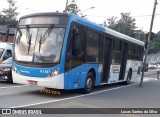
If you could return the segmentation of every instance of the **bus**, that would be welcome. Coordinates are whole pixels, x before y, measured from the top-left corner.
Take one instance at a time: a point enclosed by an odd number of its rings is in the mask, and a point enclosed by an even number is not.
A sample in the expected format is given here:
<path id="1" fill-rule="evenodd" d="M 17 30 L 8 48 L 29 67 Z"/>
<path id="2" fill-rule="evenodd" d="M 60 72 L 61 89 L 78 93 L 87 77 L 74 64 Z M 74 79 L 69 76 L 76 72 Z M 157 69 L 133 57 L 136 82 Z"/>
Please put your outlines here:
<path id="1" fill-rule="evenodd" d="M 104 84 L 108 84 L 122 82 L 125 84 L 129 84 L 131 79 L 137 77 L 138 68 L 141 64 L 143 59 L 144 43 L 138 40 L 125 35 L 102 26 L 87 20 L 74 14 L 66 13 L 52 13 L 38 13 L 25 16 L 21 17 L 18 23 L 16 31 L 16 35 L 14 41 L 14 47 L 13 66 L 12 70 L 13 82 L 15 83 L 32 85 L 45 87 L 46 88 L 61 89 L 65 90 L 80 89 L 84 93 L 90 93 L 94 86 L 98 86 Z"/>

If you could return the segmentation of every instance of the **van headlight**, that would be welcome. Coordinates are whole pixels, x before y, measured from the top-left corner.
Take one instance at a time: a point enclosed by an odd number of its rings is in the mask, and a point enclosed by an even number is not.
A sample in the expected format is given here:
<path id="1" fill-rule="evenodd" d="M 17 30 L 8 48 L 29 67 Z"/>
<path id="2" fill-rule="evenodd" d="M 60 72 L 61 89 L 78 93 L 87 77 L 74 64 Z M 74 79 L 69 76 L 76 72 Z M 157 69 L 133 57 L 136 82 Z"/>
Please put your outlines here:
<path id="1" fill-rule="evenodd" d="M 2 58 L 1 60 L 0 58 L 0 63 L 3 62 Z"/>
<path id="2" fill-rule="evenodd" d="M 4 68 L 3 71 L 7 72 L 11 70 L 11 68 Z"/>
<path id="3" fill-rule="evenodd" d="M 52 72 L 49 76 L 51 77 L 56 76 L 59 74 L 59 68 L 58 68 Z"/>

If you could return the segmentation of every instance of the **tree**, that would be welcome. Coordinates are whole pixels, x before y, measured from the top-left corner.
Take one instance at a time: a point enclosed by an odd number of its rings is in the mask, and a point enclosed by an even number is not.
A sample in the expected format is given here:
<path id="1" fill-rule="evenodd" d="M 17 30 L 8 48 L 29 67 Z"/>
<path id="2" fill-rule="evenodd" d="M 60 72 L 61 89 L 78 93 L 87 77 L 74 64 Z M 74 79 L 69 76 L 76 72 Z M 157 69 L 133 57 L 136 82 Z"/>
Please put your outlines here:
<path id="1" fill-rule="evenodd" d="M 151 42 L 149 47 L 150 47 L 148 52 L 149 54 L 154 53 L 156 53 L 160 51 L 160 31 L 156 34 L 155 34 L 154 38 Z"/>
<path id="2" fill-rule="evenodd" d="M 116 19 L 117 21 L 117 17 L 113 17 L 115 16 L 112 17 L 106 20 L 108 20 L 108 28 L 115 30 L 117 29 L 115 29 L 117 24 L 117 23 Z M 107 22 L 105 20 L 104 25 L 106 28 L 107 26 Z"/>
<path id="3" fill-rule="evenodd" d="M 121 18 L 118 22 L 117 27 L 118 27 L 118 31 L 122 33 L 131 36 L 129 35 L 133 35 L 134 37 L 135 30 L 137 27 L 135 25 L 135 19 L 130 16 L 130 13 L 121 13 Z"/>
<path id="4" fill-rule="evenodd" d="M 5 24 L 5 20 L 6 18 L 4 15 L 3 16 L 1 12 L 0 14 L 0 24 Z"/>
<path id="5" fill-rule="evenodd" d="M 5 9 L 4 8 L 0 14 L 0 23 L 5 24 L 9 24 L 16 25 L 17 24 L 17 20 L 16 19 L 19 13 L 17 11 L 16 13 L 17 7 L 15 6 L 16 2 L 17 1 L 11 0 L 7 0 L 8 4 L 9 4 L 9 8 Z"/>
<path id="6" fill-rule="evenodd" d="M 104 21 L 104 26 L 105 26 L 119 32 L 132 37 L 136 38 L 140 40 L 145 41 L 145 32 L 144 32 L 141 30 L 135 30 L 137 29 L 135 21 L 135 19 L 130 16 L 130 13 L 121 13 L 121 18 L 118 20 L 117 21 L 117 17 L 113 16 L 113 17 L 107 19 L 107 23 L 105 22 Z M 107 24 L 108 22 L 108 26 Z"/>
<path id="7" fill-rule="evenodd" d="M 76 0 L 72 0 L 68 5 L 66 10 L 68 11 L 66 12 L 77 14 L 79 11 L 80 13 L 80 10 L 77 5 L 76 2 Z"/>
<path id="8" fill-rule="evenodd" d="M 146 32 L 144 32 L 144 31 L 140 29 L 141 30 L 135 30 L 135 32 L 134 37 L 139 40 L 145 42 L 146 42 Z M 131 36 L 131 35 L 130 34 L 130 36 Z"/>

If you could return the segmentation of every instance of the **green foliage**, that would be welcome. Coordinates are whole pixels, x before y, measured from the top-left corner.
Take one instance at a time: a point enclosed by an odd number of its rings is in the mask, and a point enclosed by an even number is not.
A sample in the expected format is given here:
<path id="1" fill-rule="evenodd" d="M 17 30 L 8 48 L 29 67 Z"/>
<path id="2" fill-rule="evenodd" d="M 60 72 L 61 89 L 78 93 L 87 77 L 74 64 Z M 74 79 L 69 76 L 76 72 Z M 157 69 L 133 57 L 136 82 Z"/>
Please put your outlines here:
<path id="1" fill-rule="evenodd" d="M 135 30 L 137 29 L 135 21 L 135 19 L 130 16 L 130 13 L 121 13 L 121 17 L 118 21 L 116 16 L 115 18 L 114 16 L 108 19 L 107 18 L 107 22 L 104 22 L 104 26 L 105 26 L 119 32 L 132 37 L 135 38 L 136 38 L 142 41 L 145 41 L 145 32 L 144 32 L 141 30 Z M 108 22 L 108 26 L 107 24 Z"/>
<path id="2" fill-rule="evenodd" d="M 157 35 L 151 43 L 150 41 L 149 51 L 148 52 L 149 54 L 154 53 L 156 53 L 160 51 L 160 38 L 159 34 L 160 32 L 159 32 L 155 35 Z"/>
<path id="3" fill-rule="evenodd" d="M 146 42 L 146 32 L 144 32 L 144 31 L 140 29 L 141 30 L 135 30 L 134 37 L 135 38 L 141 41 Z M 132 37 L 132 36 L 131 35 L 131 37 Z"/>
<path id="4" fill-rule="evenodd" d="M 108 26 L 106 21 L 105 23 L 104 21 L 104 26 L 117 31 L 119 29 L 115 29 L 118 27 L 116 25 L 119 23 L 115 20 L 117 20 L 117 17 L 113 17 L 115 16 L 112 17 L 106 20 L 108 20 Z"/>
<path id="5" fill-rule="evenodd" d="M 16 25 L 17 24 L 17 20 L 16 19 L 19 13 L 17 11 L 16 13 L 17 7 L 15 6 L 16 2 L 13 0 L 7 0 L 7 1 L 9 5 L 10 6 L 6 9 L 3 9 L 0 14 L 0 24 L 6 25 L 9 24 Z"/>

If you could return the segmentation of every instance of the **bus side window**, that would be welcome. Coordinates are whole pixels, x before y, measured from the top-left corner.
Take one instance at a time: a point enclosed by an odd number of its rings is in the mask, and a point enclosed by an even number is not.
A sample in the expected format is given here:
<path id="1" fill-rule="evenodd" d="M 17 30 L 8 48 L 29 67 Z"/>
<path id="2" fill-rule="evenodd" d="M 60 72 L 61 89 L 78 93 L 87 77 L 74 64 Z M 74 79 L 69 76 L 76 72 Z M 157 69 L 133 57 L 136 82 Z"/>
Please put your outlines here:
<path id="1" fill-rule="evenodd" d="M 76 23 L 72 23 L 71 26 L 69 33 L 67 46 L 66 59 L 66 70 L 68 70 L 77 66 L 81 65 L 85 60 L 84 61 L 85 55 L 85 41 L 83 40 L 86 40 L 84 34 L 85 36 L 85 27 Z"/>
<path id="2" fill-rule="evenodd" d="M 93 30 L 89 29 L 87 31 L 87 39 L 86 54 L 86 61 L 89 62 L 99 62 L 99 56 L 100 42 L 100 33 L 97 32 Z"/>
<path id="3" fill-rule="evenodd" d="M 79 34 L 78 30 L 79 31 L 76 27 L 73 27 L 72 34 L 72 38 L 71 36 L 72 40 L 72 55 L 76 56 L 80 53 L 78 53 L 80 41 L 79 36 L 78 32 Z"/>

